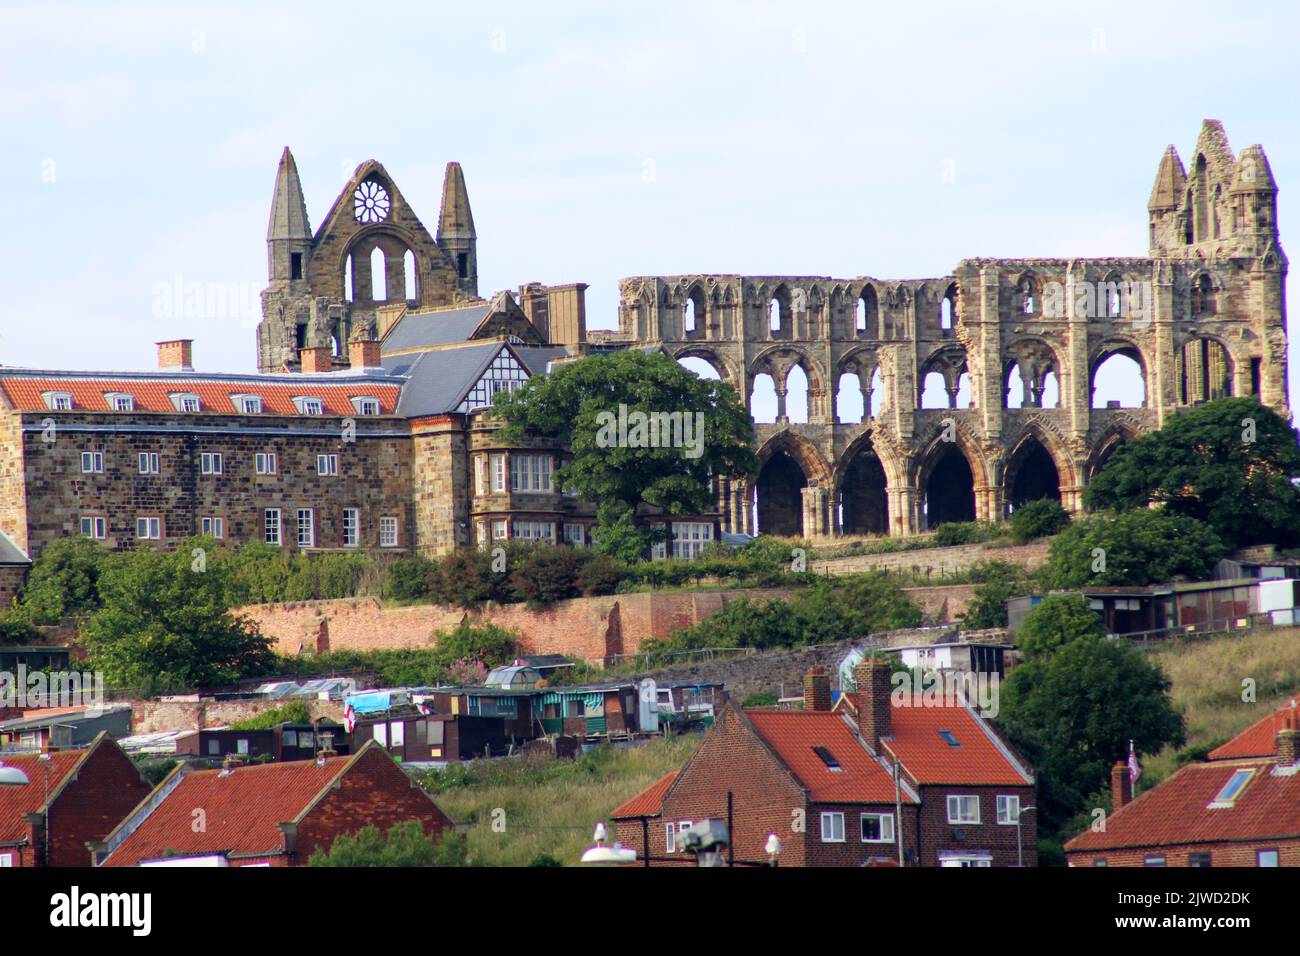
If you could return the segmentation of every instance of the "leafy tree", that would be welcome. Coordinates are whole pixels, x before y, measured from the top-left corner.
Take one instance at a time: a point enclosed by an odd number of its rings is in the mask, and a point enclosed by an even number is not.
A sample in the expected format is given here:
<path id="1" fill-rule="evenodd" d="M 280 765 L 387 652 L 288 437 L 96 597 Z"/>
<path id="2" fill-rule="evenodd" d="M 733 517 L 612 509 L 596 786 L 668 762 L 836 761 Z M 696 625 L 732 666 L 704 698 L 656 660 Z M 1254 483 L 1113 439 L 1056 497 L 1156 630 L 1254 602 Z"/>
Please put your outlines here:
<path id="1" fill-rule="evenodd" d="M 32 567 L 21 597 L 25 609 L 35 624 L 54 624 L 68 616 L 90 612 L 98 608 L 101 602 L 98 585 L 100 572 L 108 553 L 92 539 L 76 537 L 57 540 L 46 546 Z"/>
<path id="2" fill-rule="evenodd" d="M 269 641 L 250 620 L 230 614 L 227 603 L 229 566 L 219 561 L 204 562 L 201 555 L 215 549 L 213 539 L 195 538 L 173 552 L 140 551 L 110 556 L 101 566 L 97 585 L 102 605 L 80 630 L 81 642 L 110 683 L 133 686 L 201 688 L 225 685 L 244 677 L 265 674 L 275 660 Z"/>
<path id="3" fill-rule="evenodd" d="M 1130 509 L 1158 503 L 1168 513 L 1205 521 L 1230 548 L 1267 542 L 1291 547 L 1300 542 L 1300 450 L 1295 429 L 1281 416 L 1252 397 L 1221 399 L 1174 415 L 1159 429 L 1119 448 L 1084 492 L 1088 509 Z"/>
<path id="4" fill-rule="evenodd" d="M 457 841 L 455 833 L 447 833 L 435 841 L 424 834 L 420 820 L 408 820 L 393 826 L 385 832 L 374 826 L 367 826 L 351 835 L 342 835 L 334 840 L 328 852 L 318 848 L 310 858 L 307 865 L 314 867 L 424 867 L 465 865 L 464 840 Z M 452 845 L 438 850 L 449 839 Z"/>
<path id="5" fill-rule="evenodd" d="M 1023 504 L 1012 513 L 1011 522 L 1012 537 L 1019 543 L 1057 534 L 1070 523 L 1070 516 L 1055 499 L 1040 499 Z"/>
<path id="6" fill-rule="evenodd" d="M 430 593 L 430 578 L 434 571 L 434 563 L 426 557 L 418 554 L 392 562 L 388 568 L 386 596 L 401 601 L 417 601 L 427 599 Z"/>
<path id="7" fill-rule="evenodd" d="M 1024 568 L 1008 562 L 981 562 L 972 570 L 982 581 L 975 588 L 972 599 L 961 617 L 964 627 L 971 629 L 1006 627 L 1008 623 L 1007 602 L 1012 596 L 1025 593 L 1028 588 Z"/>
<path id="8" fill-rule="evenodd" d="M 534 609 L 579 595 L 579 562 L 572 547 L 565 545 L 540 545 L 531 548 L 514 566 L 511 575 L 511 584 L 516 594 Z"/>
<path id="9" fill-rule="evenodd" d="M 635 526 L 632 522 L 639 506 L 651 505 L 669 515 L 706 513 L 716 507 L 711 484 L 712 475 L 751 474 L 756 468 L 753 422 L 729 384 L 700 378 L 664 354 L 622 350 L 616 353 L 591 355 L 529 380 L 520 390 L 498 394 L 495 407 L 506 422 L 502 436 L 517 443 L 528 433 L 549 437 L 572 449 L 573 459 L 555 471 L 559 485 L 598 505 L 597 548 L 626 561 L 644 559 L 653 540 L 662 540 L 663 530 Z M 680 425 L 703 423 L 703 435 L 693 432 L 688 443 L 684 426 L 666 447 L 651 447 L 650 434 L 636 428 L 638 415 L 680 415 Z M 623 435 L 610 425 L 621 418 L 631 425 Z"/>
<path id="10" fill-rule="evenodd" d="M 490 667 L 508 663 L 519 654 L 515 633 L 492 624 L 472 625 L 464 621 L 454 629 L 435 635 L 435 658 L 445 666 L 449 666 L 459 661 L 474 660 Z"/>
<path id="11" fill-rule="evenodd" d="M 1155 753 L 1169 743 L 1179 747 L 1184 741 L 1184 722 L 1167 695 L 1171 685 L 1162 671 L 1131 645 L 1091 634 L 1030 656 L 1009 674 L 1001 689 L 999 724 L 1039 773 L 1041 820 L 1049 833 L 1086 808 L 1086 797 L 1107 785 L 1111 765 L 1126 756 L 1130 739 L 1139 753 Z"/>
<path id="12" fill-rule="evenodd" d="M 22 606 L 0 610 L 0 645 L 23 645 L 33 643 L 39 639 L 41 631 L 31 622 L 31 617 Z"/>
<path id="13" fill-rule="evenodd" d="M 1125 513 L 1092 515 L 1072 523 L 1054 539 L 1040 577 L 1046 588 L 1064 589 L 1092 586 L 1139 586 L 1166 581 L 1176 576 L 1200 579 L 1205 578 L 1226 550 L 1222 540 L 1206 525 L 1190 517 L 1141 509 Z"/>
<path id="14" fill-rule="evenodd" d="M 1105 637 L 1105 629 L 1103 619 L 1086 605 L 1079 594 L 1055 594 L 1048 596 L 1027 614 L 1016 634 L 1016 644 L 1026 659 L 1051 653 L 1063 646 L 1085 637 Z"/>

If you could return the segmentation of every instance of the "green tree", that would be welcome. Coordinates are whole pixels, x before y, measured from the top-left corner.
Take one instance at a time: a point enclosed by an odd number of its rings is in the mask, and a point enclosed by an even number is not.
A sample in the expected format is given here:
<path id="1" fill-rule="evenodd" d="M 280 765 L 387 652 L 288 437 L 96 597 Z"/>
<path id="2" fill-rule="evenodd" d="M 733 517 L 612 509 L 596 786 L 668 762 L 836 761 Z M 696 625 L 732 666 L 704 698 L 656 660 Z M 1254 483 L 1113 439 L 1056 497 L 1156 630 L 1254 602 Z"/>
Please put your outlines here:
<path id="1" fill-rule="evenodd" d="M 1103 618 L 1086 606 L 1079 594 L 1056 594 L 1048 596 L 1028 613 L 1016 633 L 1016 645 L 1026 659 L 1049 654 L 1068 644 L 1085 637 L 1105 637 Z"/>
<path id="2" fill-rule="evenodd" d="M 492 624 L 473 625 L 463 622 L 454 629 L 442 632 L 435 636 L 435 659 L 445 666 L 464 660 L 476 660 L 489 667 L 507 664 L 519 654 L 517 637 L 513 632 Z"/>
<path id="3" fill-rule="evenodd" d="M 1295 483 L 1300 476 L 1300 453 L 1295 429 L 1281 416 L 1252 397 L 1221 399 L 1174 415 L 1159 429 L 1119 448 L 1085 490 L 1085 505 L 1090 509 L 1130 509 L 1158 503 L 1167 513 L 1189 517 L 1207 523 L 1230 548 L 1267 542 L 1291 547 L 1300 542 L 1300 492 Z"/>
<path id="4" fill-rule="evenodd" d="M 599 505 L 597 547 L 622 560 L 642 560 L 654 540 L 662 540 L 662 530 L 636 526 L 632 521 L 640 505 L 651 505 L 669 515 L 705 513 L 716 507 L 711 480 L 714 475 L 750 474 L 756 469 L 753 422 L 729 384 L 700 378 L 661 352 L 624 351 L 586 356 L 529 380 L 520 390 L 498 394 L 495 407 L 506 423 L 502 437 L 520 443 L 526 434 L 549 437 L 572 449 L 573 458 L 554 473 L 559 486 Z M 681 428 L 652 442 L 653 427 L 638 429 L 638 417 L 673 415 Z M 624 433 L 614 426 L 621 420 L 629 424 Z M 694 431 L 695 422 L 703 422 L 702 435 Z"/>
<path id="5" fill-rule="evenodd" d="M 100 599 L 98 584 L 101 569 L 108 553 L 92 539 L 77 537 L 56 540 L 47 546 L 33 565 L 21 596 L 24 609 L 35 624 L 53 624 L 68 616 L 87 613 L 99 607 Z"/>
<path id="6" fill-rule="evenodd" d="M 1016 508 L 1012 514 L 1010 522 L 1013 537 L 1016 542 L 1023 543 L 1039 538 L 1057 534 L 1070 523 L 1070 516 L 1055 499 L 1041 499 L 1028 502 Z"/>
<path id="7" fill-rule="evenodd" d="M 1028 586 L 1024 570 L 1021 566 L 1006 562 L 992 561 L 980 563 L 972 570 L 981 581 L 974 589 L 972 599 L 960 617 L 965 628 L 972 629 L 1006 627 L 1008 623 L 1007 602 L 1013 596 L 1026 593 Z"/>
<path id="8" fill-rule="evenodd" d="M 1191 517 L 1144 509 L 1116 514 L 1105 513 L 1086 517 L 1070 524 L 1053 540 L 1046 563 L 1039 576 L 1047 588 L 1068 589 L 1089 586 L 1139 586 L 1166 581 L 1176 576 L 1203 580 L 1226 551 L 1223 541 L 1207 526 Z"/>
<path id="9" fill-rule="evenodd" d="M 455 834 L 447 833 L 436 841 L 425 835 L 420 820 L 409 820 L 394 825 L 385 832 L 374 826 L 367 826 L 351 835 L 342 835 L 334 840 L 328 852 L 317 848 L 310 858 L 307 865 L 314 867 L 427 867 L 465 865 L 464 839 L 458 841 Z"/>
<path id="10" fill-rule="evenodd" d="M 97 585 L 103 606 L 90 617 L 80 631 L 81 642 L 110 684 L 160 688 L 197 688 L 221 686 L 244 677 L 266 674 L 275 659 L 269 641 L 249 619 L 232 615 L 227 604 L 229 566 L 219 561 L 206 561 L 206 555 L 216 550 L 213 539 L 190 539 L 174 552 L 139 551 L 112 555 L 101 566 Z"/>

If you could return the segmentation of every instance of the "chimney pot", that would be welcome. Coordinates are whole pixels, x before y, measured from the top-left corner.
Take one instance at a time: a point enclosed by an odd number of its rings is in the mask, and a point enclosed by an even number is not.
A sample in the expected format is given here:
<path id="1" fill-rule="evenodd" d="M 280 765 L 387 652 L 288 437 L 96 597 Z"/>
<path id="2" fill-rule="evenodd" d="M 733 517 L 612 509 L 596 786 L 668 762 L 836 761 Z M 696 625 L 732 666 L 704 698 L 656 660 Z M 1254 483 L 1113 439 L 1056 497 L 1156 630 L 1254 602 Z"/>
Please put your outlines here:
<path id="1" fill-rule="evenodd" d="M 1275 747 L 1279 763 L 1285 765 L 1300 763 L 1300 717 L 1293 713 L 1286 716 L 1276 735 Z"/>
<path id="2" fill-rule="evenodd" d="M 305 373 L 316 373 L 333 371 L 331 350 L 326 346 L 300 349 L 300 370 Z"/>
<path id="3" fill-rule="evenodd" d="M 892 737 L 890 679 L 891 669 L 888 661 L 881 658 L 864 658 L 855 669 L 857 688 L 855 694 L 860 732 L 867 745 L 874 751 L 878 751 L 881 739 Z"/>
<path id="4" fill-rule="evenodd" d="M 1120 809 L 1132 800 L 1132 783 L 1128 764 L 1122 761 L 1114 763 L 1111 773 L 1112 807 L 1112 813 Z"/>
<path id="5" fill-rule="evenodd" d="M 821 667 L 814 667 L 807 672 L 804 679 L 804 711 L 831 711 L 831 692 L 829 675 Z"/>
<path id="6" fill-rule="evenodd" d="M 158 365 L 159 369 L 192 370 L 192 339 L 177 339 L 157 342 Z"/>

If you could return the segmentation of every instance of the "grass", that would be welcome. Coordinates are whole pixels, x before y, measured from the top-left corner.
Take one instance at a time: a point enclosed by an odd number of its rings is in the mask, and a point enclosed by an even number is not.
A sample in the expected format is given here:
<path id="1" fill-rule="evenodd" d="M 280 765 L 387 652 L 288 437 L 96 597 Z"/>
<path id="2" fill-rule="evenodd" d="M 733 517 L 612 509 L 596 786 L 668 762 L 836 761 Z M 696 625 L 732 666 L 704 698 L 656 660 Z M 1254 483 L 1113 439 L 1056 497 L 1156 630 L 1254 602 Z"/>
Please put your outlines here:
<path id="1" fill-rule="evenodd" d="M 697 747 L 700 737 L 689 735 L 657 739 L 635 746 L 605 746 L 571 760 L 560 760 L 540 755 L 459 765 L 416 775 L 441 807 L 466 833 L 471 863 L 490 866 L 526 866 L 545 854 L 565 865 L 575 865 L 584 849 L 590 845 L 595 822 L 606 819 L 610 811 L 673 769 L 679 768 Z"/>
<path id="2" fill-rule="evenodd" d="M 1186 748 L 1208 747 L 1235 735 L 1300 690 L 1300 628 L 1278 628 L 1200 639 L 1189 638 L 1168 642 L 1151 651 L 1151 659 L 1161 667 L 1172 682 L 1172 699 L 1185 716 L 1187 733 Z M 1177 752 L 1168 746 L 1159 754 L 1146 760 L 1142 784 L 1148 785 L 1172 772 L 1177 767 Z M 1242 701 L 1245 680 L 1254 680 L 1255 703 Z"/>

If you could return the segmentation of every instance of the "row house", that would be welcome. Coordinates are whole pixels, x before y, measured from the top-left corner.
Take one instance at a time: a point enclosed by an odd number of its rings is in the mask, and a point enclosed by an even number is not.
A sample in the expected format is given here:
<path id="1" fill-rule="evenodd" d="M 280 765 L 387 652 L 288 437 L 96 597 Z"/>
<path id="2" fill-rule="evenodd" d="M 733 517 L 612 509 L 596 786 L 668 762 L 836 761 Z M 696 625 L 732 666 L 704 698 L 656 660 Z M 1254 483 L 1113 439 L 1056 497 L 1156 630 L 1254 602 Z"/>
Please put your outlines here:
<path id="1" fill-rule="evenodd" d="M 960 867 L 1036 865 L 1035 781 L 1031 771 L 980 715 L 965 706 L 900 706 L 891 701 L 888 662 L 870 658 L 856 669 L 858 690 L 842 694 L 833 707 L 829 676 L 817 669 L 806 676 L 803 710 L 725 708 L 687 764 L 611 812 L 620 842 L 656 863 L 674 863 L 675 836 L 704 819 L 729 820 L 734 861 L 754 863 L 766 860 L 769 834 L 781 841 L 781 865 L 812 866 L 894 865 Z"/>
<path id="2" fill-rule="evenodd" d="M 1156 786 L 1133 798 L 1131 777 L 1126 765 L 1119 763 L 1112 769 L 1112 811 L 1102 828 L 1091 827 L 1064 844 L 1070 866 L 1219 867 L 1256 867 L 1300 866 L 1300 699 L 1297 695 L 1210 753 L 1206 761 L 1185 765 Z"/>

